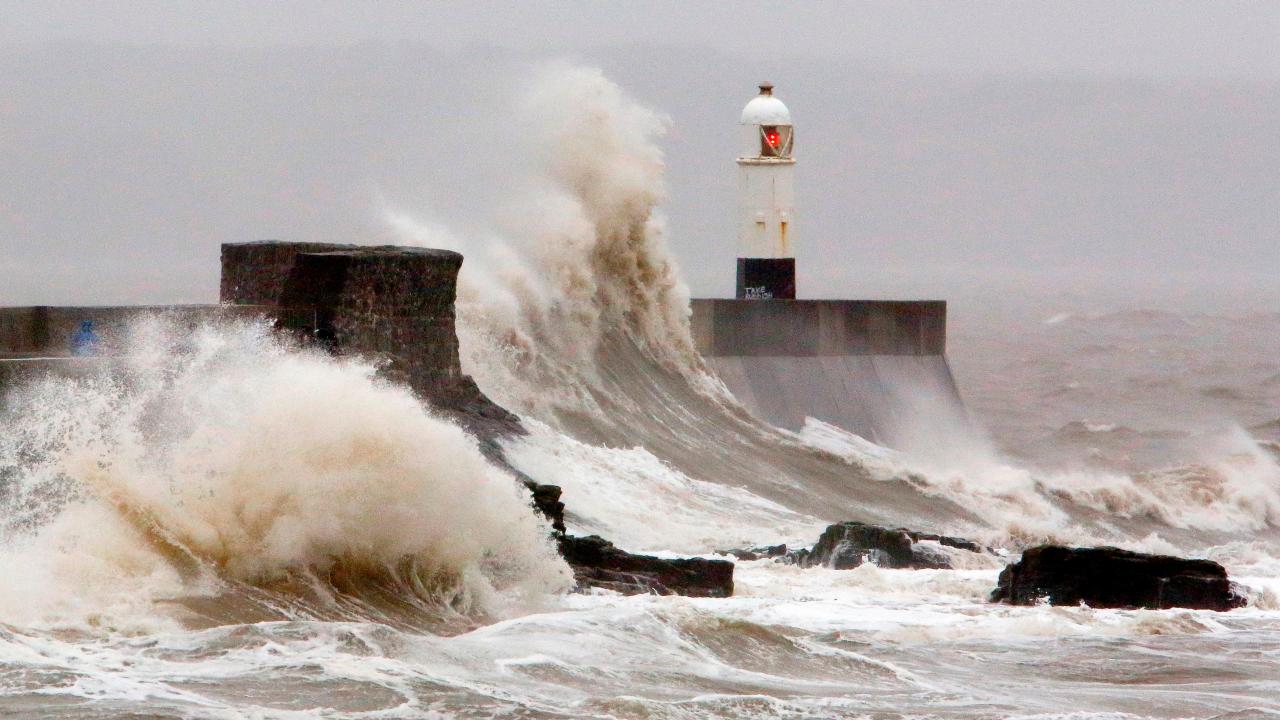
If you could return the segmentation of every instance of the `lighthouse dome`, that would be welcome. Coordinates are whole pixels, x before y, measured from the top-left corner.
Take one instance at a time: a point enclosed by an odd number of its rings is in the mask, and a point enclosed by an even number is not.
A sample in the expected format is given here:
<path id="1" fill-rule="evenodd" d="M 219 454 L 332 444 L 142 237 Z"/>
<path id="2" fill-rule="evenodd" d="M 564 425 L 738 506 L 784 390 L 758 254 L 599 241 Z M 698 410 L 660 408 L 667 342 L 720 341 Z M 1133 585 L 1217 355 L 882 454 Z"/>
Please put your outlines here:
<path id="1" fill-rule="evenodd" d="M 772 87 L 762 86 L 761 94 L 752 99 L 744 108 L 741 117 L 740 123 L 744 125 L 758 125 L 767 126 L 792 125 L 790 112 L 783 102 L 771 94 Z"/>

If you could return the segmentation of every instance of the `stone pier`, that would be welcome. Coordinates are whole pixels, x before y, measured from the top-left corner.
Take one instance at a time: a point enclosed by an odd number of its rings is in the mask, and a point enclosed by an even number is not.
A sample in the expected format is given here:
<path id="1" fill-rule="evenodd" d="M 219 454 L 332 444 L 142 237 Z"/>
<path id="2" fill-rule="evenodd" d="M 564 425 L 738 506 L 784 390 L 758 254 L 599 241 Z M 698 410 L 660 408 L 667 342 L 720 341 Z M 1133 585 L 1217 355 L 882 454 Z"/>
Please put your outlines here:
<path id="1" fill-rule="evenodd" d="M 738 399 L 758 416 L 784 429 L 799 430 L 809 417 L 833 424 L 881 444 L 899 448 L 912 444 L 929 427 L 939 434 L 970 425 L 946 357 L 946 302 L 936 301 L 696 299 L 692 301 L 692 328 L 698 350 Z"/>

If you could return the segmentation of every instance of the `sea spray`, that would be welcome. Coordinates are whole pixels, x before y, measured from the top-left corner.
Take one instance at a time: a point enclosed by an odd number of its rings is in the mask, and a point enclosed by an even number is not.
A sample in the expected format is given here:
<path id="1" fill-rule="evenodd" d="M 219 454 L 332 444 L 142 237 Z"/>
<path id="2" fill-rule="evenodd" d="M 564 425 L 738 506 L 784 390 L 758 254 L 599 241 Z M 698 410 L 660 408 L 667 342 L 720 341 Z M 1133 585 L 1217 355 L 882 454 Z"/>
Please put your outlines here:
<path id="1" fill-rule="evenodd" d="M 708 376 L 694 348 L 689 328 L 688 292 L 666 243 L 657 205 L 665 197 L 663 155 L 657 141 L 668 125 L 665 117 L 635 102 L 597 69 L 555 62 L 536 72 L 512 111 L 524 122 L 527 154 L 539 170 L 516 184 L 516 195 L 502 212 L 506 232 L 468 243 L 437 223 L 420 221 L 402 212 L 388 211 L 388 221 L 405 241 L 465 251 L 468 257 L 459 278 L 459 332 L 465 368 L 502 405 L 556 424 L 558 412 L 600 414 L 599 352 L 612 334 L 624 334 L 655 360 L 715 392 L 721 387 Z"/>
<path id="2" fill-rule="evenodd" d="M 951 500 L 964 507 L 981 508 L 989 527 L 971 527 L 967 531 L 988 544 L 1016 548 L 1047 541 L 1086 544 L 1104 542 L 1139 551 L 1177 553 L 1176 547 L 1154 534 L 1133 533 L 1123 522 L 1132 521 L 1156 528 L 1222 532 L 1259 532 L 1280 523 L 1280 463 L 1254 439 L 1240 429 L 1219 436 L 1216 443 L 1201 448 L 1202 462 L 1129 474 L 1093 468 L 1044 471 L 1020 467 L 1001 457 L 989 443 L 975 442 L 962 452 L 957 445 L 945 458 L 924 457 L 880 447 L 842 429 L 810 418 L 796 438 L 802 443 L 868 469 L 881 481 L 910 476 L 922 492 Z"/>
<path id="3" fill-rule="evenodd" d="M 514 180 L 506 230 L 468 237 L 400 212 L 387 213 L 393 228 L 407 241 L 462 250 L 468 255 L 459 283 L 459 327 L 464 367 L 492 398 L 549 428 L 508 446 L 517 467 L 564 485 L 571 516 L 577 492 L 584 526 L 619 533 L 630 547 L 712 551 L 726 534 L 698 531 L 688 503 L 674 514 L 660 490 L 672 479 L 729 486 L 720 508 L 708 508 L 703 525 L 720 527 L 722 514 L 771 504 L 792 514 L 785 522 L 759 522 L 760 544 L 794 539 L 794 530 L 817 520 L 861 520 L 966 535 L 1012 549 L 1046 540 L 1166 548 L 1174 531 L 1225 533 L 1262 530 L 1275 522 L 1280 501 L 1277 463 L 1241 438 L 1198 462 L 1145 473 L 1123 473 L 1089 468 L 1040 471 L 1009 460 L 970 419 L 915 397 L 911 421 L 895 433 L 906 440 L 893 452 L 814 420 L 797 437 L 751 417 L 710 373 L 693 348 L 687 294 L 663 237 L 658 205 L 664 195 L 659 139 L 667 121 L 634 101 L 595 69 L 559 64 L 541 69 L 516 103 L 535 173 Z M 568 477 L 567 467 L 550 462 L 576 443 L 593 446 L 588 478 Z M 626 516 L 646 517 L 659 512 L 674 522 L 647 540 L 624 528 Z M 639 505 L 624 512 L 592 507 L 612 494 Z M 571 437 L 569 444 L 550 437 L 558 431 Z"/>
<path id="4" fill-rule="evenodd" d="M 289 590 L 301 583 L 324 600 L 359 592 L 359 583 L 390 577 L 406 596 L 463 613 L 502 612 L 506 604 L 566 589 L 569 573 L 548 542 L 548 527 L 531 509 L 523 487 L 484 460 L 472 439 L 456 426 L 433 417 L 408 390 L 376 379 L 373 365 L 305 352 L 278 343 L 265 324 L 229 323 L 184 330 L 157 318 L 139 321 L 130 330 L 126 356 L 85 377 L 50 377 L 12 394 L 6 407 L 6 433 L 0 443 L 6 521 L 0 565 L 8 577 L 21 573 L 34 581 L 7 585 L 0 599 L 5 622 L 76 622 L 91 614 L 131 613 L 147 602 L 226 591 L 228 583 Z"/>
<path id="5" fill-rule="evenodd" d="M 1275 716 L 1279 650 L 1274 533 L 1247 531 L 1268 518 L 1269 466 L 1228 448 L 1250 477 L 1220 476 L 1204 494 L 1197 479 L 1160 488 L 1159 476 L 1132 479 L 1154 487 L 1103 494 L 1112 478 L 1043 477 L 1010 464 L 997 476 L 1000 456 L 960 444 L 958 456 L 922 458 L 873 446 L 834 427 L 798 439 L 757 424 L 691 390 L 689 367 L 671 370 L 681 336 L 646 333 L 628 294 L 585 293 L 593 278 L 520 248 L 535 238 L 513 233 L 491 253 L 468 248 L 464 285 L 464 344 L 475 340 L 465 361 L 487 391 L 545 422 L 527 422 L 530 434 L 506 445 L 511 458 L 543 480 L 562 481 L 579 529 L 597 529 L 644 548 L 691 547 L 759 533 L 758 541 L 790 539 L 795 508 L 832 521 L 857 517 L 944 531 L 963 523 L 1018 542 L 1069 533 L 1218 558 L 1256 587 L 1252 606 L 1225 614 L 994 605 L 986 602 L 1000 559 L 972 553 L 967 570 L 807 569 L 766 561 L 738 563 L 733 599 L 577 594 L 554 596 L 546 612 L 522 615 L 456 635 L 408 632 L 369 612 L 358 622 L 315 622 L 279 584 L 301 576 L 340 602 L 348 563 L 326 553 L 382 555 L 365 547 L 394 546 L 381 528 L 357 549 L 310 531 L 230 533 L 282 551 L 231 572 L 233 554 L 200 556 L 193 548 L 220 545 L 184 539 L 164 524 L 226 529 L 225 514 L 203 506 L 177 511 L 119 477 L 136 465 L 141 479 L 173 476 L 174 444 L 285 449 L 303 457 L 271 470 L 327 474 L 334 463 L 359 466 L 384 452 L 334 452 L 332 446 L 363 435 L 386 421 L 440 431 L 413 411 L 374 413 L 356 408 L 322 449 L 306 437 L 319 411 L 335 411 L 309 394 L 329 392 L 357 404 L 383 397 L 368 368 L 305 357 L 281 368 L 267 334 L 213 334 L 176 353 L 164 334 L 136 345 L 138 378 L 82 393 L 85 384 L 56 385 L 27 411 L 56 423 L 38 428 L 20 412 L 9 419 L 26 440 L 6 456 L 24 481 L 10 532 L 6 551 L 0 610 L 9 622 L 52 615 L 112 623 L 154 611 L 154 598 L 232 589 L 284 605 L 286 623 L 240 613 L 236 623 L 203 630 L 89 638 L 9 625 L 0 628 L 0 712 L 25 716 L 342 717 L 807 718 L 905 716 L 926 718 L 1057 717 L 1068 707 L 1073 718 Z M 466 503 L 508 508 L 507 502 L 447 485 L 463 497 L 431 496 L 427 516 L 465 537 L 472 523 L 507 518 L 518 541 L 527 515 L 480 512 Z M 502 602 L 511 587 L 491 561 L 522 565 L 500 553 L 456 558 L 467 570 L 436 572 L 444 587 L 497 587 L 474 595 Z M 315 485 L 336 497 L 299 501 L 299 482 L 269 497 L 316 510 L 289 517 L 368 517 L 365 498 L 340 496 L 351 484 L 336 476 Z M 422 439 L 416 431 L 405 461 L 373 463 L 387 469 L 471 463 L 470 443 Z M 260 398 L 200 386 L 244 372 L 265 373 L 291 390 L 282 394 L 249 382 Z M 1205 548 L 1192 533 L 1169 534 L 1168 518 L 1193 528 L 1241 522 L 1231 544 Z M 556 213 L 583 209 L 572 194 L 525 208 L 529 230 L 557 225 Z M 110 440 L 73 465 L 67 440 Z M 290 547 L 330 572 L 295 571 Z M 526 578 L 555 577 L 555 565 L 536 558 Z M 136 443 L 115 443 L 119 422 L 140 429 Z M 115 503 L 98 499 L 116 488 L 147 500 Z M 374 518 L 388 529 L 405 520 L 394 506 Z M 221 496 L 260 497 L 223 483 L 213 485 Z M 298 432 L 264 431 L 263 418 L 298 427 Z M 199 373 L 170 357 L 208 357 Z M 1028 426 L 1039 420 L 1040 404 L 1027 402 Z M 427 229 L 421 242 L 437 246 L 438 228 Z M 62 475 L 34 483 L 45 465 Z M 210 466 L 194 449 L 193 473 Z M 221 596 L 219 605 L 234 608 L 242 598 Z M 251 512 L 227 520 L 284 516 Z M 254 452 L 236 467 L 260 465 Z M 296 414 L 273 406 L 297 402 Z"/>
<path id="6" fill-rule="evenodd" d="M 636 552 L 693 554 L 757 545 L 761 537 L 795 546 L 813 543 L 825 524 L 741 489 L 694 479 L 667 464 L 640 445 L 632 448 L 598 447 L 578 441 L 536 420 L 525 420 L 528 435 L 508 439 L 502 444 L 509 461 L 540 480 L 560 486 L 570 501 L 566 513 L 570 532 L 583 535 L 598 534 Z"/>

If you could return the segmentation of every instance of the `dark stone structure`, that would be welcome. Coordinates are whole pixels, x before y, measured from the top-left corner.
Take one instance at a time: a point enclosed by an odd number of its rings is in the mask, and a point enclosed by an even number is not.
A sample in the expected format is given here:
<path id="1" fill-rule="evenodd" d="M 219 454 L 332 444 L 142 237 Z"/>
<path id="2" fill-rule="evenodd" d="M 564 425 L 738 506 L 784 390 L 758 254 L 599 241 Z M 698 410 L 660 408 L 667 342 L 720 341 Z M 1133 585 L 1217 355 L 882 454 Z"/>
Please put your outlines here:
<path id="1" fill-rule="evenodd" d="M 385 376 L 405 383 L 437 411 L 450 416 L 486 442 L 506 434 L 522 432 L 515 416 L 489 400 L 460 368 L 454 309 L 457 275 L 463 261 L 461 254 L 445 250 L 405 247 L 266 242 L 222 245 L 221 299 L 224 303 L 272 306 L 280 327 L 337 354 L 358 354 L 383 359 Z"/>
<path id="2" fill-rule="evenodd" d="M 626 553 L 598 536 L 579 537 L 563 536 L 558 540 L 561 553 L 572 568 L 579 587 L 598 587 L 626 594 L 656 593 L 662 595 L 676 594 L 699 597 L 730 597 L 733 592 L 733 562 L 698 558 L 668 559 Z"/>
<path id="3" fill-rule="evenodd" d="M 1025 551 L 1020 561 L 1003 569 L 990 600 L 1017 605 L 1032 605 L 1046 599 L 1051 605 L 1078 605 L 1083 603 L 1096 608 L 1143 608 L 1154 609 L 1183 608 L 1225 611 L 1244 605 L 1244 599 L 1233 590 L 1225 569 L 1214 561 L 1137 553 L 1112 547 L 1076 548 L 1045 544 Z"/>
<path id="4" fill-rule="evenodd" d="M 985 548 L 965 539 L 918 532 L 900 528 L 890 529 L 854 521 L 849 521 L 828 526 L 812 549 L 796 551 L 787 555 L 789 560 L 803 567 L 824 566 L 836 569 L 853 569 L 868 560 L 879 567 L 901 569 L 946 569 L 951 567 L 950 559 L 946 554 L 921 543 L 927 541 L 971 552 L 986 552 Z"/>
<path id="5" fill-rule="evenodd" d="M 342 250 L 355 250 L 358 246 L 327 243 L 268 241 L 222 244 L 221 251 L 220 299 L 222 303 L 278 306 L 288 278 L 300 253 L 319 253 Z"/>

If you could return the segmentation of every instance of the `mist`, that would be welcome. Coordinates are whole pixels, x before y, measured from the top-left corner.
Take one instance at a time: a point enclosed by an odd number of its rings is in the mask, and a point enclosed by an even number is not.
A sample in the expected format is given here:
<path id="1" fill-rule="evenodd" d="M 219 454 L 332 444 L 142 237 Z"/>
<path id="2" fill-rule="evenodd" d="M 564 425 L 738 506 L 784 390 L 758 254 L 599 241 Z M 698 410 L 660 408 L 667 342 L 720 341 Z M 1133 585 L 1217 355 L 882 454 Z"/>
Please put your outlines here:
<path id="1" fill-rule="evenodd" d="M 662 2 L 611 10 L 571 4 L 507 15 L 449 5 L 430 17 L 401 5 L 350 23 L 324 3 L 289 24 L 278 10 L 193 10 L 184 16 L 167 5 L 142 6 L 132 26 L 110 13 L 27 6 L 0 39 L 0 304 L 204 303 L 215 299 L 219 244 L 265 238 L 368 243 L 394 241 L 387 212 L 404 213 L 462 236 L 482 237 L 499 222 L 510 224 L 510 200 L 532 161 L 514 98 L 541 66 L 561 58 L 599 69 L 646 105 L 666 114 L 666 237 L 695 296 L 732 294 L 736 116 L 759 80 L 772 80 L 796 117 L 799 196 L 797 231 L 800 294 L 812 297 L 940 297 L 988 314 L 1012 295 L 1046 297 L 1068 309 L 1160 306 L 1253 311 L 1273 307 L 1272 270 L 1280 259 L 1280 71 L 1261 43 L 1276 15 L 1259 6 L 1184 5 L 1176 12 L 1096 7 L 1077 13 L 1030 13 L 989 3 L 962 14 L 931 4 L 818 6 L 778 21 L 776 51 L 742 39 L 765 10 L 754 3 L 736 14 L 702 9 L 669 19 L 670 33 L 634 28 L 636 15 L 665 12 Z"/>

